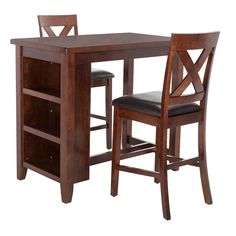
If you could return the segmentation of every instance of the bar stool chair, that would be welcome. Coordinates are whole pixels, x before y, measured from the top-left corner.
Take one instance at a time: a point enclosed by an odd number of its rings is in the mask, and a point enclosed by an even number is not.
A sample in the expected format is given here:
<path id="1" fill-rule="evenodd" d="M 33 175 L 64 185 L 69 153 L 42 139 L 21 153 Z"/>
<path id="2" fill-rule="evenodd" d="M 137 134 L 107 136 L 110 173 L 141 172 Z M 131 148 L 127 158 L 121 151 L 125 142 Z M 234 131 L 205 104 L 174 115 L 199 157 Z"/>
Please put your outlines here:
<path id="1" fill-rule="evenodd" d="M 129 95 L 118 98 L 113 101 L 114 109 L 114 125 L 112 163 L 111 195 L 115 197 L 118 193 L 118 187 L 119 171 L 123 171 L 147 176 L 154 177 L 155 182 L 160 183 L 162 202 L 163 215 L 165 219 L 170 220 L 170 214 L 168 188 L 167 170 L 177 168 L 186 165 L 192 165 L 200 168 L 200 174 L 204 198 L 207 204 L 212 204 L 212 199 L 208 176 L 206 156 L 206 138 L 205 136 L 207 101 L 210 75 L 215 51 L 219 35 L 219 32 L 202 34 L 172 34 L 170 49 L 167 61 L 163 87 L 163 91 L 154 91 L 146 93 Z M 134 153 L 120 152 L 122 120 L 129 119 L 148 124 L 156 127 L 156 141 L 154 147 Z M 188 159 L 183 159 L 178 156 L 172 156 L 167 154 L 167 129 L 189 124 L 198 122 L 198 156 Z M 155 155 L 155 163 L 154 171 L 147 170 L 121 165 L 119 160 L 154 151 Z M 174 90 L 170 92 L 171 83 L 173 83 L 174 76 L 172 76 L 174 59 L 177 56 L 186 70 L 187 74 Z M 201 52 L 195 63 L 192 59 L 190 51 L 194 50 L 195 54 L 200 50 Z M 186 95 L 186 89 L 192 84 L 195 92 Z M 199 73 L 200 69 L 203 73 L 203 77 L 201 80 Z"/>
<path id="2" fill-rule="evenodd" d="M 104 116 L 99 115 L 95 114 L 90 114 L 90 117 L 101 120 L 105 120 L 105 124 L 92 127 L 90 127 L 90 131 L 93 131 L 102 129 L 106 129 L 106 145 L 107 149 L 111 148 L 112 124 L 112 79 L 114 76 L 114 74 L 108 71 L 99 69 L 92 68 L 91 75 L 91 88 L 100 87 L 105 87 L 105 111 L 106 115 Z M 38 15 L 38 21 L 39 25 L 40 37 L 44 37 L 44 32 L 48 37 L 63 36 L 67 36 L 73 28 L 73 35 L 78 35 L 77 15 Z M 56 34 L 52 27 L 56 27 L 58 26 L 63 27 L 62 31 L 58 34 Z"/>

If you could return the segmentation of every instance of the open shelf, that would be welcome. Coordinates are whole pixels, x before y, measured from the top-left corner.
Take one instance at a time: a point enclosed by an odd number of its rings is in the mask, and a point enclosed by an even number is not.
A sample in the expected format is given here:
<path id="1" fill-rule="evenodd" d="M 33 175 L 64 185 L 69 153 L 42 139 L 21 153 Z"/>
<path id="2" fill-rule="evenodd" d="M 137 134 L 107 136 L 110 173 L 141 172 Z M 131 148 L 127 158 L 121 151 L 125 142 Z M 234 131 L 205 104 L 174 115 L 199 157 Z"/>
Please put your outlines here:
<path id="1" fill-rule="evenodd" d="M 23 94 L 24 112 L 24 125 L 51 135 L 58 137 L 60 137 L 60 105 L 56 103 L 35 97 L 31 96 L 25 94 L 24 96 Z"/>
<path id="2" fill-rule="evenodd" d="M 28 132 L 24 132 L 24 166 L 33 170 L 50 178 L 58 181 L 60 177 L 60 145 L 29 133 Z"/>
<path id="3" fill-rule="evenodd" d="M 24 57 L 23 60 L 23 87 L 28 89 L 37 91 L 41 93 L 43 93 L 57 97 L 60 97 L 60 64 L 56 63 L 55 63 Z"/>
<path id="4" fill-rule="evenodd" d="M 23 146 L 24 144 L 23 153 L 24 161 L 23 163 L 24 167 L 32 170 L 59 182 L 60 182 L 60 106 L 61 102 L 60 95 L 60 82 L 61 78 L 60 73 L 61 68 L 60 64 L 31 58 L 23 57 L 23 88 L 22 92 L 23 100 Z"/>

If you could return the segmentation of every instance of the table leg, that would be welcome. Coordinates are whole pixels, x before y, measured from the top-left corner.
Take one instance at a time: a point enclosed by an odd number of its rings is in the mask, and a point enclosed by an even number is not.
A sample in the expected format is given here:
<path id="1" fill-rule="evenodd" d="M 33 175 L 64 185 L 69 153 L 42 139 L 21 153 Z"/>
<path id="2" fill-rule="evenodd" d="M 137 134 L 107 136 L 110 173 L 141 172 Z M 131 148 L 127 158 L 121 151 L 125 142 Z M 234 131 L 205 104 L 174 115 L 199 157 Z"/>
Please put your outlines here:
<path id="1" fill-rule="evenodd" d="M 179 127 L 175 127 L 177 128 L 170 129 L 169 149 L 169 154 L 175 156 L 179 157 L 180 153 L 180 138 L 181 128 Z M 173 73 L 173 79 L 174 83 L 172 83 L 172 90 L 173 90 L 178 86 L 179 82 L 181 82 L 183 78 L 183 66 L 180 60 L 176 57 L 174 62 Z M 178 169 L 177 167 L 176 170 Z"/>
<path id="2" fill-rule="evenodd" d="M 124 59 L 124 64 L 123 83 L 123 95 L 130 94 L 134 93 L 133 92 L 133 76 L 134 62 L 134 58 Z M 122 133 L 122 145 L 123 149 L 130 147 L 129 143 L 128 142 L 129 137 L 133 136 L 132 135 L 132 122 L 128 120 L 124 120 L 123 122 Z"/>
<path id="3" fill-rule="evenodd" d="M 90 147 L 90 105 L 91 83 L 91 62 L 86 64 L 82 64 L 76 65 L 76 69 L 75 92 L 75 126 L 74 133 L 75 137 L 74 152 L 74 182 L 78 182 L 90 179 L 89 178 L 89 169 Z"/>
<path id="4" fill-rule="evenodd" d="M 61 194 L 62 202 L 65 203 L 70 203 L 72 201 L 73 189 L 73 183 L 64 181 L 61 181 L 61 185 L 60 183 L 61 189 Z"/>
<path id="5" fill-rule="evenodd" d="M 22 92 L 23 84 L 23 76 L 22 78 L 23 72 L 23 64 L 22 47 L 18 46 L 16 46 L 16 92 L 17 118 L 17 179 L 21 180 L 25 179 L 27 173 L 27 169 L 23 165 L 24 160 L 23 159 L 23 141 L 24 137 L 23 132 L 23 96 Z"/>
<path id="6" fill-rule="evenodd" d="M 74 65 L 75 59 L 73 55 L 67 54 L 62 54 L 61 59 L 61 112 L 60 110 L 61 115 L 60 126 L 61 126 L 60 133 L 61 138 L 60 153 L 60 177 L 61 191 L 62 201 L 65 203 L 71 202 L 72 198 L 74 178 L 73 173 L 74 164 L 73 166 L 74 150 L 74 128 L 75 124 L 74 120 L 75 106 L 75 99 L 74 95 L 75 87 L 75 72 Z"/>

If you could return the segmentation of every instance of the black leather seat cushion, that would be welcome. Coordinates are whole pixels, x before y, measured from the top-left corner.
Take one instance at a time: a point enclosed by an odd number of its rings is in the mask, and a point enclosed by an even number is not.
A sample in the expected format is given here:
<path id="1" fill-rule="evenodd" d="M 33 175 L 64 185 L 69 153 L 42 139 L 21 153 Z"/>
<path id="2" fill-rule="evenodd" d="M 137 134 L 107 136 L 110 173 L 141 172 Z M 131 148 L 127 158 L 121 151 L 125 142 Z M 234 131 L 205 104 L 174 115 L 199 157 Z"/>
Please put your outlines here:
<path id="1" fill-rule="evenodd" d="M 116 106 L 134 111 L 156 116 L 160 117 L 161 107 L 161 102 L 162 92 L 160 91 L 154 91 L 150 92 L 138 94 L 128 95 L 113 100 L 113 105 Z M 173 105 L 169 106 L 169 116 L 173 116 L 199 111 L 199 107 L 200 106 L 195 103 L 189 103 L 191 104 L 177 105 Z"/>
<path id="2" fill-rule="evenodd" d="M 114 74 L 108 71 L 99 69 L 92 68 L 91 74 L 91 78 L 92 80 L 101 79 L 110 79 L 114 77 Z"/>

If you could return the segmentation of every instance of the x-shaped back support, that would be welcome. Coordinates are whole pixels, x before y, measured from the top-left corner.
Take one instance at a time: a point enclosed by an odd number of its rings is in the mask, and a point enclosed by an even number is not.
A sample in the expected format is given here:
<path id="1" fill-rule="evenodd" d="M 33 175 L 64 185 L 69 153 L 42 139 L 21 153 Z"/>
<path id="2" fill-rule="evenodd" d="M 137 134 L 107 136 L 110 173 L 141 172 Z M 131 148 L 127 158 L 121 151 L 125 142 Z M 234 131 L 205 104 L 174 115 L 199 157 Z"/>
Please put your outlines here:
<path id="1" fill-rule="evenodd" d="M 58 36 L 67 36 L 71 30 L 74 26 L 72 25 L 68 25 L 64 26 L 62 30 Z M 43 26 L 43 28 L 48 35 L 48 36 L 52 37 L 50 36 L 57 36 L 53 30 L 52 30 L 51 26 Z"/>
<path id="2" fill-rule="evenodd" d="M 197 60 L 195 64 L 194 63 L 187 50 L 180 50 L 176 51 L 185 68 L 186 68 L 187 73 L 188 73 L 182 81 L 177 87 L 171 94 L 171 96 L 181 96 L 185 90 L 186 90 L 190 83 L 192 83 L 195 91 L 195 93 L 200 93 L 204 92 L 204 88 L 199 75 L 199 72 L 211 52 L 212 48 L 206 48 L 208 49 L 204 49 Z"/>

